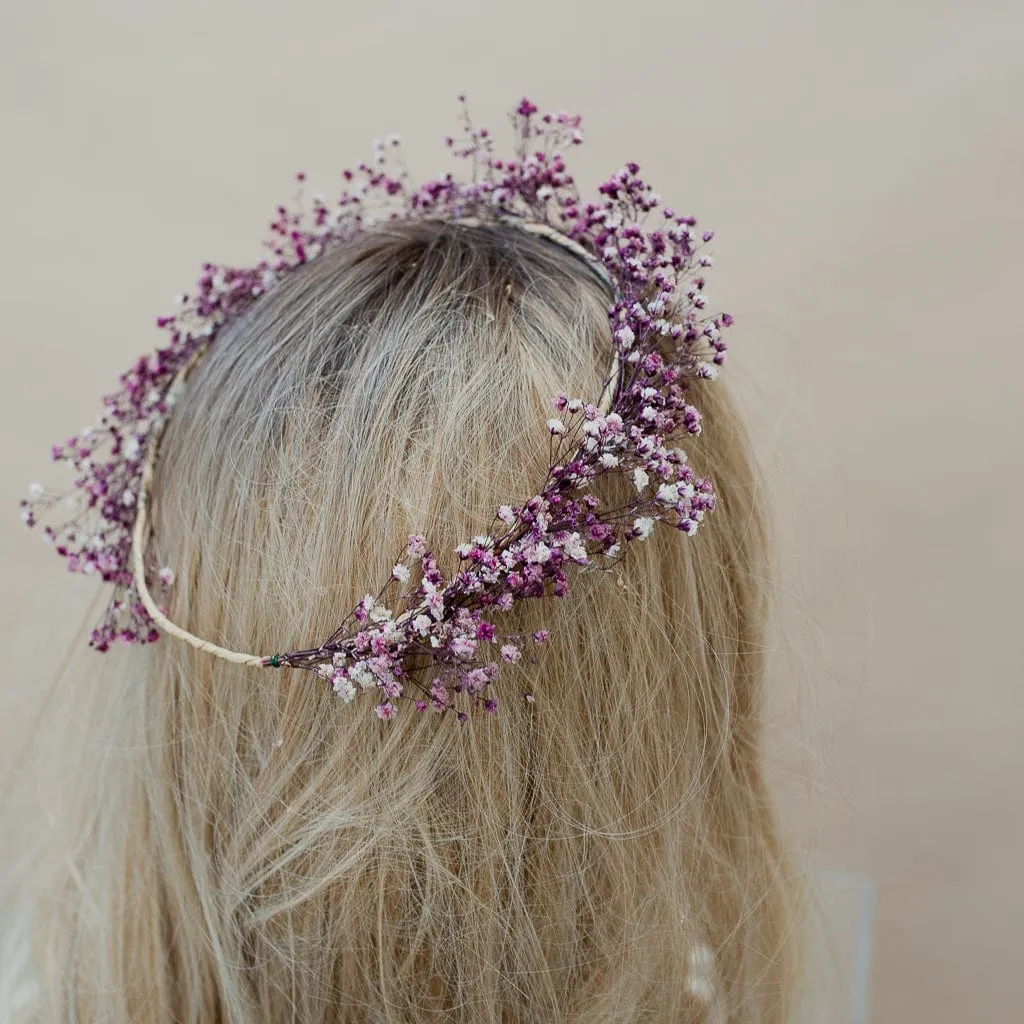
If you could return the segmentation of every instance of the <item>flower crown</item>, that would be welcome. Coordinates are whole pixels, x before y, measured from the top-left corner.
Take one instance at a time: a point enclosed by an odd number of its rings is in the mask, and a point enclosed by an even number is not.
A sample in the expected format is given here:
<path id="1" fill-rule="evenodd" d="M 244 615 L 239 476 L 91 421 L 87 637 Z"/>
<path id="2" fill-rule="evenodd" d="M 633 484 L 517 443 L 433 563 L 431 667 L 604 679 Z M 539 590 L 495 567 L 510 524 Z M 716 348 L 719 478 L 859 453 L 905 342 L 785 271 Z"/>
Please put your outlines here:
<path id="1" fill-rule="evenodd" d="M 270 231 L 269 255 L 249 269 L 205 264 L 194 294 L 178 296 L 179 311 L 156 320 L 168 341 L 120 377 L 121 390 L 107 397 L 98 425 L 52 449 L 53 460 L 71 464 L 77 475 L 71 497 L 32 485 L 21 516 L 32 527 L 71 500 L 72 518 L 43 531 L 72 571 L 100 576 L 114 591 L 103 619 L 90 635 L 90 645 L 103 652 L 115 642 L 152 642 L 165 631 L 221 658 L 246 665 L 312 669 L 347 703 L 365 690 L 376 694 L 375 712 L 382 720 L 395 717 L 400 699 L 415 701 L 416 710 L 454 711 L 463 722 L 469 709 L 498 710 L 492 688 L 503 662 L 518 662 L 528 645 L 548 640 L 544 628 L 529 636 L 501 631 L 501 618 L 523 599 L 567 595 L 573 571 L 612 564 L 663 522 L 691 536 L 716 501 L 711 482 L 694 474 L 676 440 L 700 432 L 701 414 L 686 401 L 690 380 L 715 377 L 727 351 L 721 335 L 733 318 L 707 315 L 702 269 L 713 262 L 703 250 L 712 233 L 696 234 L 694 220 L 665 207 L 631 162 L 598 188 L 599 201 L 583 203 L 564 162 L 563 152 L 582 141 L 579 116 L 542 114 L 525 98 L 511 115 L 517 143 L 514 159 L 497 158 L 489 131 L 473 127 L 462 96 L 464 137 L 445 144 L 472 169 L 468 183 L 448 174 L 415 188 L 401 162 L 397 135 L 374 143 L 374 160 L 344 172 L 345 189 L 333 205 L 319 197 L 294 211 L 280 205 Z M 557 395 L 546 427 L 551 453 L 548 475 L 529 501 L 497 508 L 491 531 L 458 546 L 459 571 L 446 577 L 423 536 L 413 534 L 382 590 L 366 596 L 332 635 L 311 649 L 262 656 L 230 651 L 194 636 L 171 622 L 150 588 L 167 603 L 175 572 L 147 563 L 150 491 L 160 436 L 189 372 L 227 324 L 258 302 L 286 275 L 379 222 L 428 220 L 511 224 L 544 236 L 575 253 L 610 286 L 609 372 L 601 395 L 585 398 Z M 629 477 L 631 498 L 623 505 L 606 508 L 591 490 L 595 479 L 614 474 Z"/>

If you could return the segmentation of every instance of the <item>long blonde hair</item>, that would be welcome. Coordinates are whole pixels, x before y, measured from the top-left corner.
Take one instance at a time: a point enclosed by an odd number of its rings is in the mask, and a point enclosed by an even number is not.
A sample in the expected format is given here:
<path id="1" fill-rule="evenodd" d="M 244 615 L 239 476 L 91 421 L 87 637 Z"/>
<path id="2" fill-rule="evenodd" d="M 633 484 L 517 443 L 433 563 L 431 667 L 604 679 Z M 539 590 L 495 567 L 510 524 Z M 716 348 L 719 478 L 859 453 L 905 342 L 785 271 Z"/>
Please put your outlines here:
<path id="1" fill-rule="evenodd" d="M 545 599 L 517 612 L 523 631 L 549 625 L 551 644 L 503 673 L 496 717 L 418 714 L 407 704 L 393 722 L 379 722 L 361 699 L 345 706 L 313 675 L 231 666 L 173 640 L 107 657 L 102 729 L 73 773 L 80 797 L 61 878 L 37 904 L 33 933 L 39 1021 L 169 1022 L 516 1022 L 780 1022 L 787 1008 L 785 875 L 761 768 L 760 719 L 767 564 L 761 496 L 746 440 L 723 384 L 698 382 L 694 393 L 706 430 L 689 448 L 692 464 L 714 477 L 720 505 L 692 540 L 662 527 L 614 571 L 581 573 L 568 600 Z M 198 367 L 167 428 L 155 481 L 153 553 L 178 573 L 170 614 L 195 634 L 236 649 L 268 652 L 310 646 L 388 573 L 409 532 L 425 532 L 441 555 L 488 526 L 497 504 L 528 498 L 548 467 L 545 423 L 553 393 L 599 394 L 610 347 L 605 291 L 578 258 L 509 228 L 423 223 L 374 229 L 295 273 L 220 339 Z"/>

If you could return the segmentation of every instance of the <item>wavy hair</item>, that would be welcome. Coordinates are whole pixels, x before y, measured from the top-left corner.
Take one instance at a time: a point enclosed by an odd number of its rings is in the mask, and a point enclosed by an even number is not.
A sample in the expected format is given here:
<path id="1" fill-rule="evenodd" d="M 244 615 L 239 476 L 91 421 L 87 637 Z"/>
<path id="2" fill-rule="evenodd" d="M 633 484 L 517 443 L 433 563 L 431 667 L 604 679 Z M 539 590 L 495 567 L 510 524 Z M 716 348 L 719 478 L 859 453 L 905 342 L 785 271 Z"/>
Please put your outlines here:
<path id="1" fill-rule="evenodd" d="M 693 384 L 706 429 L 689 447 L 692 464 L 714 477 L 720 505 L 692 540 L 662 527 L 614 570 L 582 572 L 567 599 L 544 598 L 516 609 L 517 629 L 551 628 L 551 643 L 502 673 L 497 716 L 416 714 L 411 705 L 383 724 L 361 698 L 346 706 L 312 675 L 229 665 L 171 640 L 88 663 L 100 689 L 87 757 L 65 771 L 76 796 L 57 875 L 35 905 L 31 931 L 36 990 L 28 1020 L 158 1024 L 470 1021 L 474 1024 L 697 1022 L 774 1024 L 784 1019 L 789 985 L 786 875 L 763 777 L 760 736 L 767 567 L 763 498 L 742 426 L 721 382 Z M 196 370 L 165 434 L 154 490 L 155 553 L 178 571 L 171 616 L 194 633 L 238 650 L 271 651 L 308 646 L 388 573 L 409 532 L 425 532 L 439 554 L 486 528 L 498 504 L 527 498 L 548 468 L 545 424 L 553 393 L 599 394 L 611 345 L 604 290 L 581 261 L 550 243 L 507 228 L 421 222 L 376 228 L 297 271 L 225 333 Z"/>

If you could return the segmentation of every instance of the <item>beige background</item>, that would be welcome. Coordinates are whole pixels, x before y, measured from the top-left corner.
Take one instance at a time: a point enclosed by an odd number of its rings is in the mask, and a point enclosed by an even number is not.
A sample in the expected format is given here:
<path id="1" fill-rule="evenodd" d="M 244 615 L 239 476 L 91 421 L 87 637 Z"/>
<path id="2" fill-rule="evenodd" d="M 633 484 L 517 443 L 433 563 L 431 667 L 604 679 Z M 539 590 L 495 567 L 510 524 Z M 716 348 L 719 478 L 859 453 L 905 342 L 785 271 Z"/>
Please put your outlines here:
<path id="1" fill-rule="evenodd" d="M 17 525 L 15 503 L 29 480 L 46 476 L 48 444 L 90 422 L 119 371 L 157 339 L 149 320 L 193 281 L 200 259 L 248 261 L 298 167 L 329 192 L 337 169 L 367 156 L 372 136 L 400 130 L 417 174 L 444 167 L 439 138 L 454 126 L 456 93 L 467 89 L 478 119 L 501 129 L 504 111 L 522 95 L 585 114 L 588 140 L 575 167 L 585 184 L 635 158 L 664 195 L 718 230 L 712 298 L 737 314 L 731 367 L 777 489 L 781 546 L 780 619 L 773 656 L 773 758 L 785 815 L 801 865 L 849 871 L 877 885 L 871 1005 L 877 1024 L 1021 1020 L 1024 1003 L 1024 798 L 1021 545 L 1024 219 L 1024 7 L 1009 0 L 783 0 L 628 4 L 466 0 L 379 2 L 4 0 L 0 17 L 3 244 L 0 254 L 4 461 L 0 505 L 11 513 L 1 530 L 3 662 L 1 770 L 14 764 L 40 681 L 52 677 L 90 595 L 85 581 L 65 579 L 55 558 Z"/>

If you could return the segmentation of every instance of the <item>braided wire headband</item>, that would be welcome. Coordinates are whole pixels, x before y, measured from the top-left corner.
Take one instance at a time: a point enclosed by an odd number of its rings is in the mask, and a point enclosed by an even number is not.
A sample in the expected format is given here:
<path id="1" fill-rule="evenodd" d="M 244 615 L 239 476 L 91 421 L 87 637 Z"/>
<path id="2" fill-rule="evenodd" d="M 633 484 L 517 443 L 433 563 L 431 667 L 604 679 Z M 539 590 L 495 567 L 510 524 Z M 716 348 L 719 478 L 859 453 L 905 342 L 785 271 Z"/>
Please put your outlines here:
<path id="1" fill-rule="evenodd" d="M 513 159 L 497 158 L 489 131 L 475 128 L 463 103 L 463 139 L 445 139 L 455 156 L 470 163 L 470 182 L 446 174 L 415 188 L 400 158 L 396 135 L 374 142 L 374 160 L 342 173 L 346 186 L 333 206 L 317 195 L 307 210 L 300 193 L 295 211 L 281 205 L 271 226 L 270 257 L 244 270 L 205 263 L 194 294 L 179 296 L 179 312 L 156 320 L 170 340 L 120 377 L 121 391 L 107 397 L 98 425 L 52 449 L 53 459 L 71 464 L 77 474 L 70 497 L 33 484 L 21 512 L 29 527 L 54 517 L 69 500 L 75 509 L 71 518 L 43 530 L 71 570 L 97 576 L 114 588 L 105 616 L 89 637 L 91 646 L 104 652 L 114 643 L 152 643 L 165 632 L 223 660 L 250 666 L 307 668 L 326 680 L 346 703 L 367 690 L 378 695 L 373 711 L 383 720 L 395 717 L 400 700 L 413 701 L 417 710 L 454 711 L 464 723 L 470 710 L 498 711 L 493 686 L 503 664 L 519 661 L 527 645 L 548 640 L 545 628 L 529 636 L 500 631 L 496 623 L 522 599 L 567 595 L 573 571 L 615 563 L 663 522 L 691 536 L 716 502 L 712 483 L 694 474 L 677 439 L 700 433 L 701 415 L 686 399 L 691 380 L 715 377 L 726 356 L 722 330 L 733 323 L 729 314 L 707 315 L 702 270 L 713 262 L 704 250 L 713 234 L 695 232 L 695 220 L 665 207 L 631 162 L 597 189 L 602 200 L 584 204 L 564 163 L 564 151 L 582 141 L 579 116 L 544 114 L 525 98 L 510 116 L 518 141 Z M 583 260 L 610 291 L 610 369 L 596 402 L 557 394 L 547 426 L 551 455 L 547 478 L 529 501 L 497 508 L 490 532 L 458 546 L 459 570 L 445 577 L 423 535 L 414 534 L 381 591 L 366 595 L 332 635 L 311 649 L 262 656 L 232 651 L 195 636 L 172 622 L 150 588 L 167 600 L 176 580 L 173 568 L 146 564 L 151 490 L 161 434 L 189 375 L 225 324 L 239 317 L 289 273 L 377 223 L 440 220 L 471 226 L 508 224 L 558 244 Z M 592 482 L 611 473 L 629 476 L 631 498 L 617 507 L 605 507 L 592 491 Z"/>

